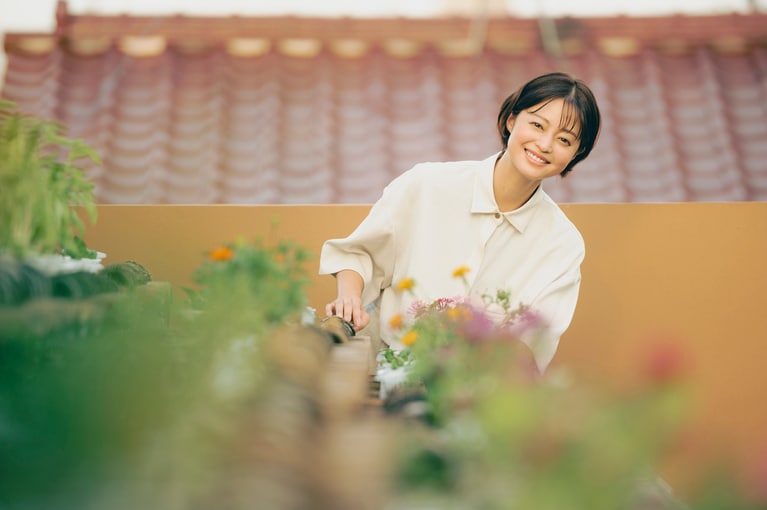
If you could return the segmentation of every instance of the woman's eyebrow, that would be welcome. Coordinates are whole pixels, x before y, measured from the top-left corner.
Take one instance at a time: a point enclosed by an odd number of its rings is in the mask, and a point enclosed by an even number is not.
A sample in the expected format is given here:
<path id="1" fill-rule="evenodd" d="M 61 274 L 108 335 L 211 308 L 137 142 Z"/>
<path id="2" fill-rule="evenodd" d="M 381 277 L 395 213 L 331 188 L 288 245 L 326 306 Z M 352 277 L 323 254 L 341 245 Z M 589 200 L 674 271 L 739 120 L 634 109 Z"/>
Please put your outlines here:
<path id="1" fill-rule="evenodd" d="M 536 112 L 527 110 L 527 113 L 540 119 L 546 123 L 546 124 L 550 124 L 551 122 L 547 119 Z M 571 129 L 568 128 L 561 125 L 560 130 L 570 134 L 575 137 L 577 138 L 578 134 Z"/>
<path id="2" fill-rule="evenodd" d="M 527 110 L 527 113 L 540 119 L 544 121 L 548 124 L 550 123 L 550 121 L 544 117 L 538 114 L 537 111 L 533 111 Z"/>

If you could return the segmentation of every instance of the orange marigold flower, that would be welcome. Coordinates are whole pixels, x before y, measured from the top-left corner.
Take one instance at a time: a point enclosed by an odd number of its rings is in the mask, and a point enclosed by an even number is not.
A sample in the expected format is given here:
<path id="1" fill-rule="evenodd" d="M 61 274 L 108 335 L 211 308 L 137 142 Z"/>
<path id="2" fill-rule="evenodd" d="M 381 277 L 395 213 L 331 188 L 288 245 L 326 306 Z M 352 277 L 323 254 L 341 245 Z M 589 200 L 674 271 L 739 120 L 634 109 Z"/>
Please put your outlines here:
<path id="1" fill-rule="evenodd" d="M 458 278 L 464 277 L 466 274 L 470 272 L 470 267 L 466 265 L 462 265 L 453 270 L 453 277 Z"/>
<path id="2" fill-rule="evenodd" d="M 234 256 L 233 250 L 227 247 L 220 247 L 213 250 L 209 253 L 209 258 L 214 261 L 226 261 L 231 260 Z"/>
<path id="3" fill-rule="evenodd" d="M 400 340 L 403 345 L 408 346 L 408 347 L 413 345 L 417 340 L 418 339 L 418 335 L 416 331 L 411 330 L 404 335 L 402 336 L 401 340 Z"/>
<path id="4" fill-rule="evenodd" d="M 389 322 L 389 326 L 393 329 L 398 330 L 402 328 L 403 322 L 403 318 L 401 314 L 398 313 L 391 317 L 391 318 Z"/>
<path id="5" fill-rule="evenodd" d="M 404 291 L 409 290 L 413 288 L 415 284 L 415 281 L 411 278 L 404 278 L 398 282 L 396 286 L 396 290 L 400 291 Z"/>

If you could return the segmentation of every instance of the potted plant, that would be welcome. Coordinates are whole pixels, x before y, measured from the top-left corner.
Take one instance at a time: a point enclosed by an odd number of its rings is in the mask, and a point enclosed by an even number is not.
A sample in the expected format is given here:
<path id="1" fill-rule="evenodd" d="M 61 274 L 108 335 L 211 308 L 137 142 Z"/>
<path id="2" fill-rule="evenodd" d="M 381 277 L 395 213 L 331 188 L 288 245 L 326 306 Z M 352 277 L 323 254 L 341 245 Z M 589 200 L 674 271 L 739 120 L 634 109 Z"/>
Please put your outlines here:
<path id="1" fill-rule="evenodd" d="M 14 103 L 0 100 L 0 256 L 6 259 L 28 260 L 40 257 L 79 260 L 97 260 L 98 253 L 87 248 L 81 237 L 86 229 L 77 207 L 83 209 L 91 222 L 95 222 L 97 213 L 92 183 L 77 163 L 86 159 L 101 162 L 96 152 L 81 140 L 68 138 L 62 134 L 62 127 L 54 121 L 20 113 Z"/>

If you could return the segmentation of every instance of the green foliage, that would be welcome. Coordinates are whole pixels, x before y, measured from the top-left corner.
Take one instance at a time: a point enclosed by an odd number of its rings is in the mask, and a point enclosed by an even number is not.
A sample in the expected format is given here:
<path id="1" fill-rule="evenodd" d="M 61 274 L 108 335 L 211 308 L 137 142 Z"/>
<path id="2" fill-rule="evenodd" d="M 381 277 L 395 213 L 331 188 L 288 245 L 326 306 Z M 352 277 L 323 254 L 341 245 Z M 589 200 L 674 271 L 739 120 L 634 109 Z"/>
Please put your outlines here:
<path id="1" fill-rule="evenodd" d="M 398 369 L 404 367 L 413 360 L 412 350 L 394 350 L 390 348 L 385 348 L 381 353 L 383 360 L 381 360 L 393 369 Z"/>
<path id="2" fill-rule="evenodd" d="M 75 206 L 81 206 L 92 223 L 96 218 L 96 209 L 92 185 L 77 162 L 87 158 L 97 162 L 101 161 L 95 151 L 79 139 L 69 139 L 61 134 L 61 126 L 52 121 L 25 115 L 19 112 L 11 102 L 0 102 L 0 250 L 17 257 L 33 254 L 64 253 L 75 258 L 95 257 L 95 253 L 87 249 L 80 238 L 84 233 L 85 226 Z"/>
<path id="3" fill-rule="evenodd" d="M 0 509 L 50 508 L 83 510 L 157 508 L 164 510 L 274 508 L 354 508 L 331 488 L 319 487 L 316 481 L 338 477 L 355 488 L 366 487 L 364 464 L 386 464 L 370 472 L 391 480 L 376 480 L 391 488 L 385 508 L 664 510 L 683 508 L 670 498 L 658 504 L 644 504 L 638 486 L 654 479 L 653 470 L 685 412 L 683 394 L 666 372 L 650 371 L 640 387 L 630 392 L 610 393 L 601 388 L 565 384 L 553 374 L 542 377 L 532 370 L 525 345 L 491 328 L 479 311 L 449 300 L 425 307 L 409 328 L 417 334 L 408 352 L 387 351 L 382 358 L 394 367 L 409 367 L 424 384 L 433 419 L 423 422 L 388 415 L 370 441 L 384 441 L 391 450 L 354 450 L 345 465 L 339 452 L 349 450 L 365 426 L 362 414 L 352 414 L 350 422 L 329 418 L 322 411 L 324 361 L 333 343 L 315 329 L 295 327 L 304 304 L 306 252 L 291 243 L 266 244 L 242 239 L 212 251 L 194 275 L 197 286 L 190 301 L 175 300 L 146 286 L 127 284 L 147 278 L 140 267 L 126 266 L 124 291 L 78 303 L 82 312 L 53 328 L 27 330 L 0 337 Z M 745 501 L 733 485 L 723 483 L 690 500 L 687 510 L 755 510 L 765 506 Z M 51 309 L 35 308 L 44 319 L 62 304 L 52 300 Z M 331 453 L 321 463 L 323 444 Z"/>
<path id="4" fill-rule="evenodd" d="M 265 396 L 279 381 L 276 357 L 284 354 L 292 338 L 279 337 L 280 350 L 273 347 L 275 330 L 302 312 L 305 252 L 288 242 L 269 249 L 257 243 L 238 242 L 202 264 L 195 277 L 199 285 L 194 303 L 169 299 L 169 293 L 147 285 L 125 285 L 120 293 L 83 300 L 35 300 L 33 307 L 13 311 L 40 314 L 28 329 L 16 328 L 13 334 L 0 334 L 0 508 L 18 510 L 30 508 L 157 508 L 185 510 L 194 506 L 231 483 L 228 462 L 243 452 L 242 444 L 255 433 L 253 411 L 269 403 Z M 304 409 L 307 416 L 314 412 L 307 399 L 308 391 L 281 381 L 286 395 L 271 404 L 290 411 Z M 48 322 L 63 309 L 75 312 L 52 328 L 37 329 L 35 322 Z M 290 421 L 277 421 L 281 435 L 289 429 Z M 291 347 L 306 357 L 309 346 Z M 300 371 L 295 379 L 307 378 Z"/>
<path id="5" fill-rule="evenodd" d="M 189 291 L 195 306 L 205 309 L 206 314 L 217 317 L 225 327 L 252 330 L 260 325 L 276 323 L 289 319 L 296 319 L 302 311 L 306 301 L 304 289 L 309 280 L 303 268 L 310 254 L 292 242 L 283 241 L 269 247 L 262 239 L 256 239 L 251 242 L 242 238 L 212 250 L 193 276 L 198 289 Z M 244 314 L 232 313 L 244 309 L 249 311 Z"/>
<path id="6" fill-rule="evenodd" d="M 80 304 L 89 316 L 63 323 L 59 328 L 38 334 L 36 330 L 19 331 L 15 336 L 0 338 L 0 421 L 3 425 L 0 435 L 0 507 L 13 508 L 12 503 L 45 502 L 47 497 L 56 502 L 47 507 L 58 509 L 63 501 L 58 498 L 79 497 L 79 485 L 90 481 L 99 484 L 118 465 L 133 457 L 150 432 L 166 423 L 188 400 L 205 355 L 203 345 L 188 346 L 184 338 L 169 334 L 167 323 L 161 318 L 159 304 L 133 293 L 127 293 L 108 303 L 108 313 L 93 314 L 93 301 Z"/>

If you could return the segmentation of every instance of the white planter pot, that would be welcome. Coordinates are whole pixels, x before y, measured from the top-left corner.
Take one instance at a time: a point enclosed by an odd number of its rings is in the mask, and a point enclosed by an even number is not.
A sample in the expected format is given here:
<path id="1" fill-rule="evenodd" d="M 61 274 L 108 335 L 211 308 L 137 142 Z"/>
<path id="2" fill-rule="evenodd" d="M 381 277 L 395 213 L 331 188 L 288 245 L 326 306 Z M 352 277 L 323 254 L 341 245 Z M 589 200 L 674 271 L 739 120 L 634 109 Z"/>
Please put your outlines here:
<path id="1" fill-rule="evenodd" d="M 23 261 L 39 271 L 49 276 L 83 271 L 95 273 L 99 271 L 104 267 L 102 261 L 107 255 L 98 251 L 96 259 L 74 259 L 70 256 L 53 254 L 28 256 Z"/>

